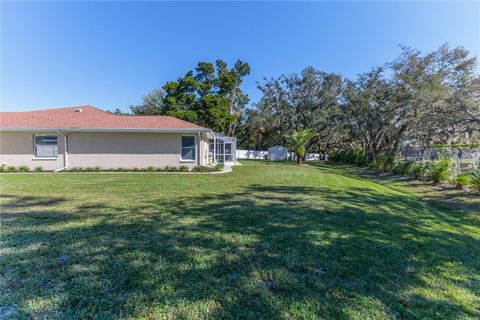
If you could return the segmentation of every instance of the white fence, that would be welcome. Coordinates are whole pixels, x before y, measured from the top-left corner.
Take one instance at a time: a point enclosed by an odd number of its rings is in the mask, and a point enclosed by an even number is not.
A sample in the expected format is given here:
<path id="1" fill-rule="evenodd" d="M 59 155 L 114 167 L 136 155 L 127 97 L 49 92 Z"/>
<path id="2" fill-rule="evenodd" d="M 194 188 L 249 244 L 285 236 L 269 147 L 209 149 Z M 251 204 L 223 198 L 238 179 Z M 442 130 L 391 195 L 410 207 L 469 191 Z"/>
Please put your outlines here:
<path id="1" fill-rule="evenodd" d="M 255 159 L 257 160 L 268 159 L 268 151 L 246 150 L 237 150 L 236 155 L 237 159 Z M 322 155 L 318 153 L 307 153 L 306 156 L 306 161 L 313 161 L 322 160 Z M 288 155 L 289 160 L 296 160 L 296 156 L 294 152 L 289 152 L 289 157 Z"/>
<path id="2" fill-rule="evenodd" d="M 401 157 L 406 161 L 422 161 L 435 160 L 445 155 L 452 159 L 456 164 L 459 171 L 470 168 L 476 170 L 480 168 L 480 149 L 468 146 L 464 147 L 454 147 L 414 147 L 406 148 L 401 151 Z"/>
<path id="3" fill-rule="evenodd" d="M 245 150 L 238 150 L 237 148 L 236 155 L 237 159 L 258 159 L 256 160 L 263 159 L 267 159 L 268 157 L 268 151 Z"/>
<path id="4" fill-rule="evenodd" d="M 322 160 L 322 155 L 318 153 L 307 153 L 305 157 L 305 161 L 315 161 Z M 296 160 L 297 158 L 294 152 L 290 152 L 289 155 L 289 159 L 292 160 Z"/>

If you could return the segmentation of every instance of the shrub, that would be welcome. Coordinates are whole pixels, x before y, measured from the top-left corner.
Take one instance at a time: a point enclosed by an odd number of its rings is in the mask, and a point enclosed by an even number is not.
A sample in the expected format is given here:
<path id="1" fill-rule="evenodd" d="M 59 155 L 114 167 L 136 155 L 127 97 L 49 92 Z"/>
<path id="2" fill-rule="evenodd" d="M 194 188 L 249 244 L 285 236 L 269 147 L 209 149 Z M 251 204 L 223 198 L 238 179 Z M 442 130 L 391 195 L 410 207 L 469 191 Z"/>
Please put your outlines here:
<path id="1" fill-rule="evenodd" d="M 399 160 L 395 160 L 392 168 L 392 172 L 396 174 L 405 174 L 403 173 L 402 173 L 405 163 L 404 161 Z"/>
<path id="2" fill-rule="evenodd" d="M 366 157 L 363 151 L 361 151 L 355 156 L 354 163 L 360 166 L 368 166 L 370 162 Z"/>
<path id="3" fill-rule="evenodd" d="M 193 168 L 192 167 L 192 171 L 197 172 L 210 172 L 215 171 L 215 168 L 213 168 L 205 166 L 197 166 Z"/>
<path id="4" fill-rule="evenodd" d="M 352 164 L 354 164 L 357 157 L 357 154 L 354 152 L 348 151 L 350 152 L 345 152 L 344 157 L 344 162 Z"/>
<path id="5" fill-rule="evenodd" d="M 409 162 L 407 167 L 406 169 L 407 175 L 414 179 L 425 179 L 427 176 L 429 171 L 429 167 L 430 167 L 428 163 L 416 162 Z"/>
<path id="6" fill-rule="evenodd" d="M 163 168 L 150 166 L 146 168 L 126 168 L 118 167 L 120 168 L 103 169 L 99 166 L 93 167 L 71 167 L 66 169 L 65 171 L 72 172 L 187 172 L 191 171 L 202 172 L 208 172 L 219 171 L 223 170 L 224 164 L 218 164 L 214 167 L 210 167 L 202 166 L 196 167 L 190 171 L 189 167 L 184 165 L 179 167 L 171 166 L 167 166 Z M 28 172 L 30 168 L 23 166 L 18 168 L 11 166 L 12 167 L 0 166 L 0 172 Z M 43 167 L 35 167 L 34 172 L 44 172 Z"/>
<path id="7" fill-rule="evenodd" d="M 432 164 L 429 171 L 429 177 L 433 182 L 437 183 L 443 181 L 449 180 L 451 173 L 452 162 L 451 159 L 447 158 L 442 158 L 432 163 Z"/>
<path id="8" fill-rule="evenodd" d="M 181 172 L 188 172 L 189 170 L 190 169 L 186 166 L 181 166 L 177 169 Z"/>
<path id="9" fill-rule="evenodd" d="M 20 166 L 18 169 L 19 172 L 25 173 L 30 171 L 30 168 L 27 166 Z"/>
<path id="10" fill-rule="evenodd" d="M 398 164 L 394 170 L 394 172 L 400 174 L 405 175 L 409 175 L 410 167 L 411 166 L 413 162 L 409 161 L 403 161 Z"/>
<path id="11" fill-rule="evenodd" d="M 393 166 L 392 170 L 391 171 L 396 174 L 400 174 L 400 169 L 402 165 L 401 163 L 396 161 Z"/>
<path id="12" fill-rule="evenodd" d="M 3 165 L 1 166 L 0 167 L 0 172 L 5 172 L 6 171 L 6 167 L 7 166 Z"/>
<path id="13" fill-rule="evenodd" d="M 13 166 L 10 166 L 6 167 L 6 172 L 17 172 L 17 168 Z"/>
<path id="14" fill-rule="evenodd" d="M 480 192 L 480 170 L 476 170 L 475 172 L 474 170 L 471 180 L 471 184 L 473 188 Z"/>
<path id="15" fill-rule="evenodd" d="M 331 160 L 339 162 L 344 162 L 346 158 L 346 151 L 340 151 L 338 152 L 332 153 L 331 157 L 330 158 Z"/>
<path id="16" fill-rule="evenodd" d="M 340 162 L 344 162 L 346 157 L 346 155 L 345 157 L 346 151 L 338 151 L 336 152 L 332 152 L 329 158 L 330 158 L 331 161 Z"/>
<path id="17" fill-rule="evenodd" d="M 342 151 L 334 152 L 330 155 L 329 159 L 333 161 L 347 163 L 361 165 L 368 165 L 369 163 L 368 159 L 366 158 L 365 154 L 366 153 L 362 150 L 354 152 L 355 151 Z"/>
<path id="18" fill-rule="evenodd" d="M 462 188 L 461 189 L 468 185 L 470 180 L 470 177 L 464 174 L 462 174 L 457 176 L 454 182 L 455 182 L 455 186 L 458 188 Z"/>
<path id="19" fill-rule="evenodd" d="M 163 172 L 175 172 L 176 170 L 176 168 L 172 166 L 166 166 L 163 168 Z"/>
<path id="20" fill-rule="evenodd" d="M 383 154 L 380 154 L 374 162 L 374 167 L 382 171 L 389 171 L 393 169 L 394 167 L 395 162 L 395 158 L 394 157 Z"/>
<path id="21" fill-rule="evenodd" d="M 338 158 L 338 152 L 334 152 L 336 151 L 329 153 L 329 160 L 338 162 L 339 161 Z"/>

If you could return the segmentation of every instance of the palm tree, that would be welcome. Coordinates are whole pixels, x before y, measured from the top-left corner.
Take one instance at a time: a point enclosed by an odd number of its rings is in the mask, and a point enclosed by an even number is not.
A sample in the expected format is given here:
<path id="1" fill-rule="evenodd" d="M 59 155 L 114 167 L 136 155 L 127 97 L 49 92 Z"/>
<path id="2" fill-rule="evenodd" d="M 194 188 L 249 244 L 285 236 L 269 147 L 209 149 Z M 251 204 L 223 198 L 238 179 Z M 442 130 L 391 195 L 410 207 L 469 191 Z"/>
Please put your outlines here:
<path id="1" fill-rule="evenodd" d="M 314 133 L 312 129 L 299 129 L 301 130 L 296 130 L 293 132 L 292 139 L 292 143 L 294 150 L 295 153 L 297 157 L 297 164 L 302 165 L 303 163 L 303 159 L 305 155 L 305 150 L 306 152 L 305 146 L 307 142 L 318 135 L 318 134 Z"/>

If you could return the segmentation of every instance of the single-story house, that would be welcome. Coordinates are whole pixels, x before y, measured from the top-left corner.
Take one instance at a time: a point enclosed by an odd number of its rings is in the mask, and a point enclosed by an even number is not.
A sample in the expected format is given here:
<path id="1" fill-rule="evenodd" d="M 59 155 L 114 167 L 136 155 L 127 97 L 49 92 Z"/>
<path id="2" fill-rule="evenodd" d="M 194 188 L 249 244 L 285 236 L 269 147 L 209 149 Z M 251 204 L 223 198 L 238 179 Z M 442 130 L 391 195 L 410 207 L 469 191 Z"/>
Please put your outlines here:
<path id="1" fill-rule="evenodd" d="M 116 115 L 91 106 L 72 107 L 22 112 L 0 112 L 0 165 L 5 166 L 27 166 L 33 169 L 40 166 L 45 170 L 59 171 L 73 167 L 100 167 L 104 169 L 123 168 L 144 168 L 148 167 L 183 166 L 189 167 L 211 165 L 219 161 L 226 161 L 225 155 L 221 156 L 216 152 L 221 142 L 212 130 L 171 116 L 152 116 Z M 229 141 L 220 148 L 223 153 L 236 146 Z"/>

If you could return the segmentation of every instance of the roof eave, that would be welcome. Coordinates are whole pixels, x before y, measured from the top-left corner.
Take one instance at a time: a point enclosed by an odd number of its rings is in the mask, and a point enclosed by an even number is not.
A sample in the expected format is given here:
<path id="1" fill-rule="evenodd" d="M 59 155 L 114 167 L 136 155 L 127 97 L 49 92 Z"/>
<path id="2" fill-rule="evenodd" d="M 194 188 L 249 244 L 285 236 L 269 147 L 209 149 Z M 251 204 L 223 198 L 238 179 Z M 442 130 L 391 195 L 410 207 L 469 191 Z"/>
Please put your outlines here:
<path id="1" fill-rule="evenodd" d="M 29 131 L 58 132 L 56 131 L 69 132 L 149 132 L 168 133 L 172 133 L 176 132 L 180 133 L 191 132 L 209 132 L 212 130 L 205 128 L 52 128 L 30 127 L 0 127 L 0 131 L 18 131 L 22 132 Z"/>

